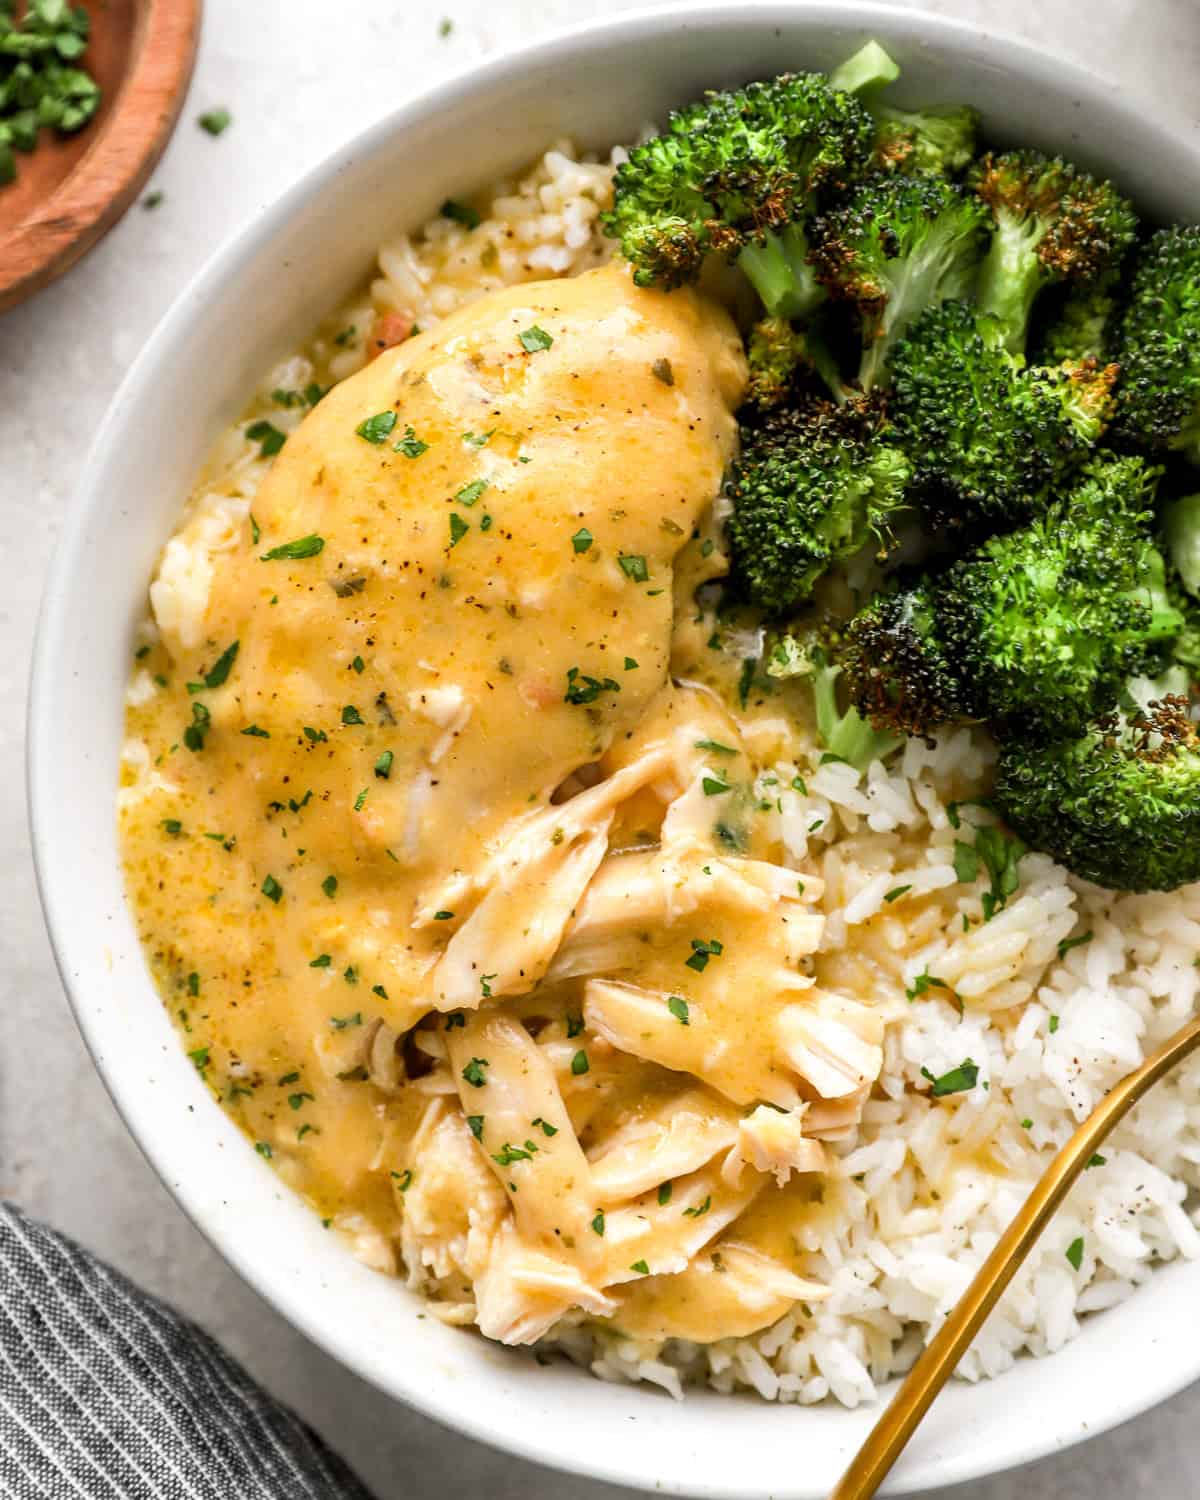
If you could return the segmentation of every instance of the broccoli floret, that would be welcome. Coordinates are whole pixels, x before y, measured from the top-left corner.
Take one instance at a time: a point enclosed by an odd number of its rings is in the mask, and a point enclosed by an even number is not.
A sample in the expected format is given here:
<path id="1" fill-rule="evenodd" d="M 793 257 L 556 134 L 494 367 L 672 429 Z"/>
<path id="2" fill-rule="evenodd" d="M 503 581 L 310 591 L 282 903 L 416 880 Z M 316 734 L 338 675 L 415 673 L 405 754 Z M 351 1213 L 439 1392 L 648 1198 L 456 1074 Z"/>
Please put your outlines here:
<path id="1" fill-rule="evenodd" d="M 894 386 L 891 407 L 897 439 L 913 463 L 913 495 L 934 522 L 977 522 L 989 527 L 1029 519 L 1047 504 L 1068 474 L 1082 461 L 1101 436 L 1110 413 L 1117 368 L 1086 361 L 1051 369 L 1026 369 L 1023 359 L 1005 350 L 998 326 L 992 318 L 980 318 L 962 301 L 949 301 L 924 313 L 894 350 L 891 361 Z"/>
<path id="2" fill-rule="evenodd" d="M 850 622 L 846 669 L 853 699 L 872 722 L 926 735 L 939 723 L 955 719 L 987 721 L 1002 734 L 1041 740 L 1076 736 L 1096 717 L 1112 710 L 1127 676 L 1158 666 L 1185 619 L 1169 598 L 1163 559 L 1151 540 L 1152 502 L 1157 473 L 1140 460 L 1109 457 L 1092 459 L 1075 490 L 1026 527 L 992 539 L 910 591 L 875 599 Z"/>
<path id="3" fill-rule="evenodd" d="M 879 165 L 891 171 L 931 173 L 956 177 L 969 166 L 975 154 L 979 117 L 978 112 L 969 106 L 944 106 L 908 111 L 880 104 L 869 98 L 867 102 L 876 121 L 874 154 Z"/>
<path id="4" fill-rule="evenodd" d="M 1178 451 L 1193 463 L 1200 463 L 1200 227 L 1180 227 L 1161 230 L 1152 236 L 1134 268 L 1128 305 L 1121 325 L 1118 355 L 1123 374 L 1115 428 L 1123 440 L 1155 452 Z"/>
<path id="5" fill-rule="evenodd" d="M 1065 161 L 1028 150 L 983 157 L 969 178 L 993 220 L 993 238 L 981 272 L 978 294 L 981 310 L 999 319 L 1007 347 L 1014 353 L 1024 352 L 1030 315 L 1039 291 L 1055 282 L 1088 287 L 1119 265 L 1135 235 L 1138 223 L 1131 206 L 1110 183 L 1087 175 Z"/>
<path id="6" fill-rule="evenodd" d="M 812 260 L 821 279 L 835 294 L 852 300 L 861 318 L 864 348 L 858 383 L 868 393 L 880 382 L 894 344 L 924 311 L 948 298 L 962 298 L 970 290 L 982 251 L 986 214 L 979 201 L 941 177 L 876 174 L 815 224 Z"/>
<path id="7" fill-rule="evenodd" d="M 1078 875 L 1107 887 L 1131 890 L 1169 890 L 1200 879 L 1200 742 L 1177 680 L 1153 686 L 1154 697 L 1119 719 L 1113 716 L 1092 727 L 1084 736 L 1043 746 L 1013 741 L 1002 749 L 994 792 L 995 805 L 1004 817 L 1031 845 L 1047 852 Z"/>
<path id="8" fill-rule="evenodd" d="M 837 561 L 859 550 L 873 537 L 883 546 L 890 536 L 890 520 L 903 504 L 909 466 L 901 453 L 884 438 L 885 421 L 881 404 L 861 398 L 842 406 L 813 398 L 793 408 L 779 409 L 742 426 L 741 449 L 725 491 L 734 504 L 728 527 L 734 551 L 734 570 L 753 600 L 772 615 L 791 610 L 807 600 L 817 579 Z"/>
<path id="9" fill-rule="evenodd" d="M 1124 679 L 1158 664 L 1170 640 L 1185 622 L 1168 598 L 1163 558 L 1151 540 L 1152 504 L 1158 473 L 1139 459 L 1093 458 L 1073 492 L 1024 529 L 991 540 L 951 566 L 934 587 L 934 627 L 947 657 L 956 664 L 968 714 L 990 721 L 1002 734 L 1041 740 L 1080 735 L 1088 723 L 1113 708 Z"/>
<path id="10" fill-rule="evenodd" d="M 1093 284 L 1072 288 L 1067 294 L 1041 340 L 1039 360 L 1050 365 L 1067 362 L 1093 359 L 1102 364 L 1107 362 L 1115 343 L 1120 290 L 1120 271 L 1115 266 L 1099 277 Z"/>
<path id="11" fill-rule="evenodd" d="M 807 262 L 808 244 L 803 223 L 821 189 L 859 171 L 869 154 L 874 125 L 863 105 L 819 74 L 786 74 L 770 82 L 756 82 L 736 91 L 709 94 L 704 100 L 670 116 L 666 132 L 634 148 L 615 174 L 613 208 L 600 218 L 604 232 L 619 239 L 638 285 L 672 288 L 694 279 L 710 252 L 738 262 L 757 289 L 770 316 L 799 317 L 817 305 L 824 295 Z"/>
<path id="12" fill-rule="evenodd" d="M 861 772 L 875 760 L 883 759 L 901 745 L 904 737 L 887 729 L 876 729 L 851 703 L 843 710 L 839 704 L 839 679 L 844 668 L 840 659 L 845 645 L 841 629 L 832 620 L 782 633 L 769 642 L 764 657 L 767 675 L 778 680 L 809 677 L 812 684 L 818 738 L 825 754 L 846 762 Z"/>
<path id="13" fill-rule="evenodd" d="M 928 737 L 938 725 L 965 717 L 963 688 L 944 649 L 937 627 L 934 586 L 926 581 L 895 593 L 878 595 L 852 618 L 842 659 L 851 700 L 875 729 Z"/>

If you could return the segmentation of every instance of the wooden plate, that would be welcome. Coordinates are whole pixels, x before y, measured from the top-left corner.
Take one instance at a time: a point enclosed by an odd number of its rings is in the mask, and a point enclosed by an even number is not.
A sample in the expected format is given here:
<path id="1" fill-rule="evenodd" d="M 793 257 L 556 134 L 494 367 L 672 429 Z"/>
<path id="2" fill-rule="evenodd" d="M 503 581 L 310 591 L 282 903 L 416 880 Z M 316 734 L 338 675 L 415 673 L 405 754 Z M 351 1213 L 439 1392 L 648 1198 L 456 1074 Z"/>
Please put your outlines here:
<path id="1" fill-rule="evenodd" d="M 61 138 L 44 130 L 34 153 L 18 154 L 16 182 L 0 188 L 0 312 L 64 273 L 115 223 L 137 196 L 164 149 L 181 108 L 195 58 L 202 0 L 87 0 L 93 27 L 84 63 L 102 88 L 101 106 L 92 121 L 76 135 Z"/>

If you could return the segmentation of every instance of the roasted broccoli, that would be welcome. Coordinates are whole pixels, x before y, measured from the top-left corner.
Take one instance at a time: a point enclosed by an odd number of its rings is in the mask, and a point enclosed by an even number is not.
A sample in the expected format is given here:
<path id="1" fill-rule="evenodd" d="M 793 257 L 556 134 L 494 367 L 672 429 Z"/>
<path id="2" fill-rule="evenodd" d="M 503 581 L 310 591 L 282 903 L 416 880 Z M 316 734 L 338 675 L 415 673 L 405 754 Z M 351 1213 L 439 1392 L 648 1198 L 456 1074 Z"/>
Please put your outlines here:
<path id="1" fill-rule="evenodd" d="M 837 364 L 823 336 L 819 316 L 802 330 L 784 318 L 764 318 L 751 327 L 746 346 L 749 377 L 746 396 L 746 403 L 765 411 L 792 399 L 799 399 L 799 387 L 807 376 L 816 375 L 841 404 L 851 395 L 844 386 Z"/>
<path id="2" fill-rule="evenodd" d="M 1039 746 L 1013 741 L 1002 748 L 994 794 L 995 805 L 1007 822 L 1035 847 L 1049 853 L 1076 874 L 1105 886 L 1131 890 L 1169 890 L 1200 879 L 1200 740 L 1188 710 L 1185 673 L 1171 673 L 1157 683 L 1130 684 L 1140 701 L 1092 726 L 1082 737 Z"/>
<path id="3" fill-rule="evenodd" d="M 933 173 L 956 177 L 969 166 L 974 156 L 979 119 L 978 112 L 968 106 L 946 106 L 907 111 L 881 104 L 870 98 L 867 103 L 876 122 L 875 159 L 884 168 L 895 171 Z"/>
<path id="4" fill-rule="evenodd" d="M 1123 374 L 1116 424 L 1118 435 L 1126 442 L 1158 452 L 1179 451 L 1193 463 L 1200 463 L 1200 227 L 1176 227 L 1155 232 L 1137 261 L 1132 278 L 1129 302 L 1121 325 L 1118 355 Z"/>
<path id="5" fill-rule="evenodd" d="M 1138 224 L 1132 208 L 1111 183 L 1088 175 L 1066 162 L 1029 149 L 997 155 L 988 152 L 972 170 L 969 180 L 993 219 L 993 238 L 981 272 L 978 295 L 981 311 L 998 319 L 1010 352 L 1024 353 L 1031 310 L 1041 289 L 1058 281 L 1074 287 L 1091 286 L 1120 264 L 1135 235 Z"/>
<path id="6" fill-rule="evenodd" d="M 1052 364 L 1093 359 L 1104 365 L 1113 354 L 1117 331 L 1117 316 L 1120 292 L 1119 268 L 1113 267 L 1090 284 L 1070 288 L 1041 337 L 1038 357 L 1041 363 Z"/>
<path id="7" fill-rule="evenodd" d="M 734 506 L 729 522 L 735 573 L 754 602 L 773 615 L 788 611 L 809 599 L 814 583 L 833 563 L 852 554 L 873 538 L 886 546 L 892 517 L 902 507 L 908 475 L 908 461 L 884 437 L 885 421 L 881 404 L 861 397 L 841 406 L 814 398 L 743 425 L 741 450 L 725 489 Z"/>
<path id="8" fill-rule="evenodd" d="M 897 440 L 913 462 L 912 496 L 935 522 L 979 522 L 988 527 L 1030 519 L 1049 502 L 1070 472 L 1082 462 L 1102 434 L 1111 412 L 1116 365 L 1100 366 L 1093 358 L 1054 368 L 1027 369 L 1022 358 L 1006 351 L 997 322 L 979 317 L 962 301 L 949 301 L 924 313 L 894 350 L 891 361 L 894 388 L 890 405 Z"/>
<path id="9" fill-rule="evenodd" d="M 911 588 L 874 597 L 850 622 L 842 661 L 851 700 L 875 729 L 928 737 L 940 724 L 967 717 L 965 693 L 956 668 L 946 653 L 938 627 L 936 586 L 926 580 Z"/>
<path id="10" fill-rule="evenodd" d="M 1125 678 L 1157 666 L 1185 619 L 1168 597 L 1164 563 L 1149 534 L 1157 472 L 1136 458 L 1118 459 L 1110 456 L 1091 459 L 1074 491 L 1024 528 L 989 540 L 913 591 L 873 603 L 851 622 L 847 674 L 855 701 L 873 721 L 923 733 L 948 718 L 986 720 L 1002 735 L 1040 741 L 1079 735 L 1090 721 L 1113 709 Z"/>
<path id="11" fill-rule="evenodd" d="M 704 100 L 671 115 L 666 132 L 635 147 L 615 175 L 613 207 L 600 220 L 606 233 L 619 239 L 638 285 L 672 288 L 696 278 L 706 254 L 715 253 L 739 264 L 760 294 L 769 316 L 799 317 L 817 305 L 824 295 L 809 265 L 805 222 L 822 188 L 842 182 L 862 168 L 869 157 L 874 130 L 870 115 L 855 97 L 818 74 L 786 74 L 770 82 L 752 82 L 740 90 L 709 94 Z"/>
<path id="12" fill-rule="evenodd" d="M 851 300 L 861 317 L 864 350 L 858 376 L 860 387 L 868 392 L 880 384 L 892 347 L 916 317 L 946 299 L 965 297 L 974 279 L 985 240 L 986 211 L 977 199 L 943 178 L 927 174 L 908 176 L 880 173 L 868 179 L 814 225 L 812 261 L 821 280 L 834 294 Z"/>
<path id="13" fill-rule="evenodd" d="M 1047 738 L 1078 734 L 1094 718 L 1112 709 L 1124 678 L 1156 664 L 1183 620 L 1167 597 L 1164 561 L 1149 535 L 1157 474 L 1140 459 L 1093 458 L 1070 495 L 1022 530 L 993 539 L 949 569 L 937 585 L 937 626 L 948 656 L 958 664 L 969 713 L 992 722 L 1002 733 Z"/>
<path id="14" fill-rule="evenodd" d="M 843 671 L 842 656 L 845 644 L 842 629 L 836 622 L 827 619 L 780 633 L 768 640 L 763 662 L 767 675 L 777 680 L 808 678 L 812 683 L 817 735 L 824 752 L 863 771 L 872 762 L 883 758 L 899 747 L 903 737 L 887 729 L 876 729 L 851 703 L 843 710 L 839 703 L 839 679 Z"/>

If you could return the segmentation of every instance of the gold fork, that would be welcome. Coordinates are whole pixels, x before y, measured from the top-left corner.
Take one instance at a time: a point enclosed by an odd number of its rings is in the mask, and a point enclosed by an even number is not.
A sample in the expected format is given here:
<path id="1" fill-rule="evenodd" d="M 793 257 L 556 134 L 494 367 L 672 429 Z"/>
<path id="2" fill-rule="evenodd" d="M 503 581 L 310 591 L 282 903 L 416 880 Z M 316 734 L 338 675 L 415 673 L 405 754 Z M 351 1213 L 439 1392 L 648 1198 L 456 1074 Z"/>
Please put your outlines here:
<path id="1" fill-rule="evenodd" d="M 871 1500 L 969 1346 L 1070 1189 L 1112 1130 L 1163 1076 L 1200 1046 L 1199 1016 L 1186 1024 L 1141 1066 L 1111 1090 L 1055 1157 L 947 1320 L 922 1353 L 830 1496 L 830 1500 Z"/>

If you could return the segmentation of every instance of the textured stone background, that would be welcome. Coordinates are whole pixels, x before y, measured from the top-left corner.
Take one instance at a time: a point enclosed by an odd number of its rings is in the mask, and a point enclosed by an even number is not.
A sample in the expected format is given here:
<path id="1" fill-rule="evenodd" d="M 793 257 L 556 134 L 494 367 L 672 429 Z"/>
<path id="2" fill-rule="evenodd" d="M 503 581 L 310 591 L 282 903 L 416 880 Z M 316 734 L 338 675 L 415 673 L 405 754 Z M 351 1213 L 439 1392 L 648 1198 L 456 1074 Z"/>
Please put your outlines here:
<path id="1" fill-rule="evenodd" d="M 127 1136 L 85 1055 L 54 972 L 33 884 L 23 792 L 24 697 L 36 608 L 59 521 L 102 410 L 130 361 L 182 285 L 213 248 L 328 150 L 439 74 L 560 25 L 626 7 L 618 0 L 363 0 L 210 0 L 198 70 L 180 128 L 153 182 L 167 197 L 156 213 L 135 210 L 68 279 L 0 320 L 0 553 L 8 580 L 0 600 L 0 950 L 8 959 L 0 978 L 0 1012 L 8 1017 L 0 1058 L 0 1193 L 69 1232 L 200 1321 L 355 1463 L 381 1500 L 486 1493 L 495 1500 L 535 1493 L 547 1500 L 603 1500 L 610 1487 L 553 1475 L 446 1434 L 362 1384 L 301 1338 L 234 1276 L 178 1211 Z M 929 0 L 930 9 L 1032 37 L 1050 51 L 1072 55 L 1200 131 L 1200 8 L 1191 0 Z M 1200 1493 L 1200 1391 L 1198 1387 L 1129 1427 L 1025 1471 L 973 1487 L 973 1500 L 1094 1500 L 1098 1497 L 1188 1500 Z M 231 108 L 235 125 L 216 142 L 195 127 L 196 113 L 219 104 Z M 449 37 L 439 35 L 443 15 L 454 21 Z"/>

